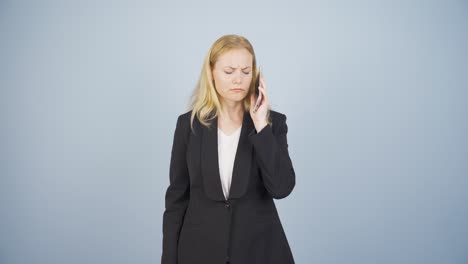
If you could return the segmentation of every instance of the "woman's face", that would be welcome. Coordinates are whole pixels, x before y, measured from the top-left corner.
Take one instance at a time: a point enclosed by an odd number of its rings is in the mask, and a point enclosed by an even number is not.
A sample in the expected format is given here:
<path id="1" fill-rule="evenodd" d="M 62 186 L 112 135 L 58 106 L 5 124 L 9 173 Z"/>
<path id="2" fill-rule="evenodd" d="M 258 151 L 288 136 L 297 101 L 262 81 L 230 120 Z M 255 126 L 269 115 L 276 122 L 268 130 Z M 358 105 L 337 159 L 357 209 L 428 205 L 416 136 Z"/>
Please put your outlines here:
<path id="1" fill-rule="evenodd" d="M 246 49 L 234 49 L 224 53 L 219 57 L 214 66 L 212 72 L 214 84 L 218 93 L 221 95 L 221 100 L 223 103 L 238 102 L 242 101 L 248 93 L 252 78 L 252 73 L 253 55 Z"/>

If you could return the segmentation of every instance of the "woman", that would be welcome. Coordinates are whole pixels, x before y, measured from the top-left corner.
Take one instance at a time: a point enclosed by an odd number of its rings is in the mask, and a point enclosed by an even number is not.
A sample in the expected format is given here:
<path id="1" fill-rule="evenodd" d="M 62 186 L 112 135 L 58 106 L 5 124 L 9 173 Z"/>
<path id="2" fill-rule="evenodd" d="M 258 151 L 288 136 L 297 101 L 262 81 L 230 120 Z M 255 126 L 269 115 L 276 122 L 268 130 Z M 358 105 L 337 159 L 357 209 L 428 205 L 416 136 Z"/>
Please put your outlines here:
<path id="1" fill-rule="evenodd" d="M 255 93 L 256 59 L 252 45 L 246 38 L 236 35 L 227 35 L 218 39 L 211 47 L 205 59 L 199 81 L 192 97 L 191 110 L 179 116 L 175 130 L 170 165 L 170 183 L 165 196 L 165 211 L 163 217 L 163 241 L 162 264 L 218 264 L 222 263 L 241 264 L 284 264 L 295 263 L 279 218 L 273 199 L 280 199 L 290 195 L 295 185 L 295 173 L 288 153 L 286 115 L 270 110 L 265 82 L 260 74 L 259 90 L 263 97 L 258 109 L 254 109 L 257 97 Z"/>

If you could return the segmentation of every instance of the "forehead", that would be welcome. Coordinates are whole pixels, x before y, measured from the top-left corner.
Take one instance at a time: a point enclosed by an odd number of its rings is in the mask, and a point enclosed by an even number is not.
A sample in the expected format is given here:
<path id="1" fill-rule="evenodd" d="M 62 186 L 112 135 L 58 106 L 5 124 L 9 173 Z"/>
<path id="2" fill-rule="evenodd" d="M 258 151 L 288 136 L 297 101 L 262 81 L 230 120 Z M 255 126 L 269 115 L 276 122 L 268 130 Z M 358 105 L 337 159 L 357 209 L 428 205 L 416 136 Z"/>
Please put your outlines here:
<path id="1" fill-rule="evenodd" d="M 239 66 L 244 67 L 248 66 L 252 66 L 253 58 L 252 54 L 246 49 L 233 49 L 228 51 L 227 51 L 220 55 L 216 63 L 218 65 L 222 67 L 227 66 L 237 67 Z"/>

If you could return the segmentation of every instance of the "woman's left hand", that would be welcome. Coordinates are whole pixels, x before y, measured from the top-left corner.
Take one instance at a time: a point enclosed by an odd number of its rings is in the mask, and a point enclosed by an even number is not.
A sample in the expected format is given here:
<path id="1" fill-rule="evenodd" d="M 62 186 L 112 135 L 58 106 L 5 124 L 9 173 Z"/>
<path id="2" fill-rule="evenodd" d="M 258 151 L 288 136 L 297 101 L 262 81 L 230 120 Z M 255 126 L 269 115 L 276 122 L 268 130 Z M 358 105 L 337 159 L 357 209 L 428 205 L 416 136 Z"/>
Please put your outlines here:
<path id="1" fill-rule="evenodd" d="M 262 93 L 262 98 L 258 108 L 256 112 L 254 112 L 254 109 L 257 98 L 255 94 L 251 94 L 250 101 L 250 115 L 254 123 L 257 133 L 261 131 L 267 124 L 267 120 L 266 119 L 268 110 L 270 106 L 269 100 L 266 91 L 266 85 L 263 78 L 263 73 L 260 73 L 259 92 Z"/>

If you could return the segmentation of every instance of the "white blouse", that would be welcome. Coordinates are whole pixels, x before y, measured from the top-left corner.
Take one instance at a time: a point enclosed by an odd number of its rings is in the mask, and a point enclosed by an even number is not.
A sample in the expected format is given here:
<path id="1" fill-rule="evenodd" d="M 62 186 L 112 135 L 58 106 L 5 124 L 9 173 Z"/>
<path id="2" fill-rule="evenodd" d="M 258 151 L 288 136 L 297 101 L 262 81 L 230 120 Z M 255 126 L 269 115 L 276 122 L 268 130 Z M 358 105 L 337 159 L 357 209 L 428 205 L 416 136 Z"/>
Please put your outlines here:
<path id="1" fill-rule="evenodd" d="M 223 192 L 226 199 L 228 199 L 231 184 L 233 168 L 236 153 L 241 131 L 242 126 L 230 135 L 226 135 L 219 127 L 218 130 L 218 155 L 219 169 L 222 186 Z"/>

